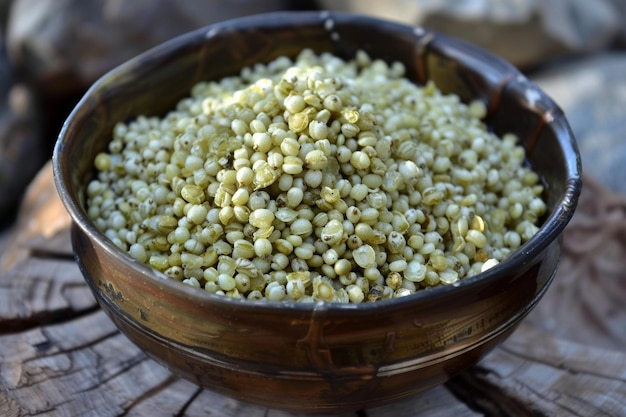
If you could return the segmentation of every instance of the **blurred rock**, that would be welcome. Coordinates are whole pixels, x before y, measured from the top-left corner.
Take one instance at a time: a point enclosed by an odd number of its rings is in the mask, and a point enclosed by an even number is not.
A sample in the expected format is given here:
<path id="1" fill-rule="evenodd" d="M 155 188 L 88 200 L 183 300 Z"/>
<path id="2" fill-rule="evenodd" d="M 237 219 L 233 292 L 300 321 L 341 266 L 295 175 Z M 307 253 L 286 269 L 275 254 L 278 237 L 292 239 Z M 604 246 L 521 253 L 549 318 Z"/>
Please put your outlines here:
<path id="1" fill-rule="evenodd" d="M 14 0 L 0 0 L 0 26 L 2 30 L 2 34 L 3 33 L 5 32 L 7 17 L 10 8 L 13 1 Z"/>
<path id="2" fill-rule="evenodd" d="M 626 24 L 624 21 L 624 16 L 626 16 L 626 0 L 609 0 L 613 8 L 622 21 L 621 28 L 620 30 L 614 46 L 618 48 L 626 48 Z"/>
<path id="3" fill-rule="evenodd" d="M 0 51 L 0 218 L 11 214 L 21 199 L 23 191 L 39 169 L 48 155 L 46 146 L 42 145 L 42 119 L 35 92 L 26 85 L 16 81 L 2 48 Z"/>
<path id="4" fill-rule="evenodd" d="M 587 52 L 604 48 L 625 35 L 626 6 L 624 0 L 549 0 L 470 0 L 466 1 L 444 0 L 390 0 L 383 2 L 374 2 L 367 0 L 318 0 L 321 7 L 331 10 L 352 11 L 381 17 L 411 24 L 417 24 L 436 31 L 461 38 L 481 46 L 503 57 L 522 69 L 530 68 L 562 55 Z"/>
<path id="5" fill-rule="evenodd" d="M 282 9 L 286 6 L 286 0 L 269 0 L 261 2 L 246 0 L 221 0 L 207 1 L 185 0 L 136 0 L 132 1 L 114 0 L 14 0 L 9 16 L 7 35 L 8 52 L 14 66 L 21 69 L 44 95 L 66 95 L 70 92 L 82 91 L 109 69 L 154 46 L 178 35 L 214 22 L 245 15 Z"/>
<path id="6" fill-rule="evenodd" d="M 564 111 L 575 135 L 582 155 L 583 170 L 613 192 L 626 193 L 626 143 L 624 136 L 626 129 L 626 52 L 621 53 L 605 53 L 568 63 L 564 63 L 533 75 L 532 79 L 551 96 Z"/>

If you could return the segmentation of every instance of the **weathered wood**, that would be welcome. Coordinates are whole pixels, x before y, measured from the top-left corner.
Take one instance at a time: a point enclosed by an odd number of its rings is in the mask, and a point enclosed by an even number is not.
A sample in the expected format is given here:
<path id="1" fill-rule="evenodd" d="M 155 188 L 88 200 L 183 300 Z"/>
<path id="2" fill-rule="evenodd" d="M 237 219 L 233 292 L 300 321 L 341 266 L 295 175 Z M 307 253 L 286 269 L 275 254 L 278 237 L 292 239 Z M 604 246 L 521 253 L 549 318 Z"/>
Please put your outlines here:
<path id="1" fill-rule="evenodd" d="M 29 189 L 21 213 L 0 257 L 0 416 L 48 415 L 53 416 L 199 416 L 203 415 L 269 417 L 287 417 L 296 415 L 244 403 L 203 389 L 190 382 L 178 378 L 150 359 L 117 330 L 109 318 L 97 306 L 72 258 L 69 240 L 69 220 L 54 191 L 50 169 L 47 165 Z M 443 416 L 474 417 L 479 415 L 500 416 L 626 416 L 626 353 L 623 345 L 609 329 L 617 326 L 611 317 L 622 317 L 623 306 L 602 322 L 612 326 L 594 326 L 591 321 L 586 322 L 585 337 L 606 341 L 578 340 L 572 335 L 585 310 L 575 292 L 568 295 L 569 310 L 559 304 L 560 292 L 546 294 L 539 307 L 507 341 L 474 367 L 441 386 L 393 404 L 356 413 L 345 413 L 340 416 Z M 567 283 L 566 289 L 585 281 L 585 274 L 572 274 L 579 264 L 570 259 L 573 253 L 569 247 L 555 283 Z M 549 332 L 548 319 L 563 325 L 557 337 Z M 596 291 L 590 300 L 599 301 L 611 296 L 610 291 Z M 589 187 L 592 197 L 601 191 Z M 595 205 L 582 204 L 591 211 Z"/>
<path id="2" fill-rule="evenodd" d="M 526 322 L 499 348 L 489 355 L 477 366 L 464 373 L 447 385 L 458 395 L 469 403 L 486 411 L 488 415 L 527 416 L 545 415 L 550 416 L 626 416 L 626 355 L 624 351 L 612 351 L 555 338 Z"/>
<path id="3" fill-rule="evenodd" d="M 587 177 L 581 194 L 577 211 L 564 233 L 562 258 L 558 273 L 543 299 L 529 316 L 528 321 L 556 336 L 583 343 L 610 349 L 626 349 L 626 240 L 626 196 L 611 192 L 592 178 Z"/>
<path id="4" fill-rule="evenodd" d="M 20 262 L 13 268 L 0 274 L 0 297 L 3 301 L 0 305 L 0 334 L 6 333 L 12 330 L 21 330 L 79 315 L 86 311 L 91 311 L 97 307 L 95 300 L 82 278 L 75 263 L 70 261 L 47 258 L 40 258 L 34 257 Z"/>
<path id="5" fill-rule="evenodd" d="M 62 255 L 71 256 L 71 245 L 67 231 L 71 220 L 59 199 L 54 184 L 50 162 L 37 175 L 28 189 L 21 204 L 18 217 L 9 234 L 5 237 L 4 247 L 0 254 L 0 271 L 6 271 L 21 260 L 28 258 L 33 250 L 41 249 L 53 253 L 57 253 Z"/>

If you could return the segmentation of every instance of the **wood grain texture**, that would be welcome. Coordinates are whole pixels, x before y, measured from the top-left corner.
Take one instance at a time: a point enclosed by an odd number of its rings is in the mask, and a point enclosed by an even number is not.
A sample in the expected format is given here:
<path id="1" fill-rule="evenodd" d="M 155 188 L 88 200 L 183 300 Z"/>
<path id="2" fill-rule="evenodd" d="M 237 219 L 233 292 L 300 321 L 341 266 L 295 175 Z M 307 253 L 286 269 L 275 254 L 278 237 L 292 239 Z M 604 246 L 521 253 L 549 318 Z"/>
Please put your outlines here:
<path id="1" fill-rule="evenodd" d="M 488 356 L 477 366 L 466 372 L 448 384 L 458 396 L 474 406 L 487 410 L 489 415 L 550 416 L 623 416 L 626 409 L 626 356 L 624 351 L 607 350 L 552 337 L 526 322 L 498 349 Z"/>
<path id="2" fill-rule="evenodd" d="M 593 178 L 586 178 L 579 202 L 577 211 L 567 228 L 563 241 L 563 254 L 558 274 L 543 300 L 531 314 L 528 320 L 535 325 L 559 337 L 608 349 L 626 350 L 626 255 L 626 196 L 612 192 Z"/>
<path id="3" fill-rule="evenodd" d="M 105 313 L 98 308 L 72 258 L 69 240 L 69 222 L 53 190 L 51 167 L 47 166 L 31 186 L 20 215 L 1 255 L 0 290 L 0 416 L 202 416 L 303 417 L 307 414 L 292 414 L 248 404 L 210 392 L 177 377 L 150 359 L 117 330 Z M 556 337 L 540 326 L 542 314 L 539 309 L 504 343 L 476 366 L 456 377 L 446 384 L 394 404 L 339 416 L 377 417 L 388 416 L 455 416 L 459 417 L 492 416 L 626 416 L 626 351 L 623 345 L 601 346 L 561 334 Z M 546 309 L 554 320 L 568 322 L 567 311 Z M 600 335 L 605 327 L 600 326 L 585 334 Z M 554 294 L 541 302 L 554 302 Z"/>

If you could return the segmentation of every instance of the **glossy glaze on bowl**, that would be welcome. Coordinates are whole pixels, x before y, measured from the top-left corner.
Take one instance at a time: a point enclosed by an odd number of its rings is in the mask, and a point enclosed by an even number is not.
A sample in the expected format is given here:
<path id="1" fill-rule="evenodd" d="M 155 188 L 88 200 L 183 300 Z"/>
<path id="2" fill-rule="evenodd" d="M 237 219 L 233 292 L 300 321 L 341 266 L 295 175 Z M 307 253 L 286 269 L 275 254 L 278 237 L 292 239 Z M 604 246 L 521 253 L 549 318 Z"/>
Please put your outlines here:
<path id="1" fill-rule="evenodd" d="M 74 222 L 72 236 L 77 262 L 101 306 L 129 338 L 167 368 L 208 388 L 237 398 L 281 409 L 314 412 L 354 410 L 380 405 L 439 384 L 471 365 L 500 343 L 539 300 L 554 276 L 560 253 L 559 236 L 574 212 L 581 186 L 580 158 L 572 133 L 559 107 L 511 65 L 471 45 L 416 27 L 409 27 L 364 16 L 323 12 L 291 12 L 249 17 L 217 24 L 175 39 L 140 56 L 108 73 L 89 90 L 65 123 L 54 151 L 53 163 L 58 191 Z M 281 55 L 295 56 L 304 47 L 350 58 L 358 48 L 366 50 L 372 57 L 405 63 L 408 77 L 421 84 L 432 79 L 445 93 L 457 93 L 463 100 L 482 99 L 488 106 L 487 121 L 499 135 L 510 131 L 519 135 L 532 165 L 545 182 L 548 212 L 537 235 L 503 263 L 482 274 L 447 287 L 439 287 L 399 299 L 357 305 L 254 302 L 223 298 L 165 279 L 115 247 L 89 220 L 84 209 L 84 187 L 93 174 L 94 155 L 105 149 L 115 123 L 142 114 L 163 115 L 199 81 L 237 74 L 241 67 L 269 61 Z"/>

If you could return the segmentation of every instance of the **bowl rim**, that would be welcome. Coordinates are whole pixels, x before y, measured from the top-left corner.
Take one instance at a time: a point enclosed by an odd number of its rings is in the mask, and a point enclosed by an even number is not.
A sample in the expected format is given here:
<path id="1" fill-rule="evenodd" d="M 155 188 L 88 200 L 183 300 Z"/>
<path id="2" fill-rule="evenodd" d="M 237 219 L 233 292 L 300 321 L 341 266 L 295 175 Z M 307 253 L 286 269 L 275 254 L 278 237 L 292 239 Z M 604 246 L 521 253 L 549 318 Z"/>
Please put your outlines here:
<path id="1" fill-rule="evenodd" d="M 285 21 L 324 26 L 330 20 L 335 27 L 347 24 L 380 25 L 405 33 L 431 34 L 442 41 L 462 45 L 465 53 L 477 53 L 488 56 L 496 62 L 511 68 L 516 76 L 525 78 L 520 71 L 501 58 L 473 44 L 415 25 L 411 25 L 362 14 L 347 12 L 322 11 L 281 11 L 258 14 L 221 21 L 184 33 L 153 47 L 113 68 L 97 79 L 86 91 L 71 111 L 62 126 L 53 149 L 52 163 L 55 186 L 63 204 L 70 215 L 73 225 L 95 242 L 112 257 L 121 259 L 132 266 L 138 273 L 133 279 L 144 279 L 154 281 L 181 296 L 227 307 L 245 304 L 261 309 L 286 308 L 309 312 L 314 310 L 378 312 L 419 302 L 426 298 L 430 300 L 448 296 L 452 292 L 484 286 L 496 281 L 503 275 L 514 275 L 558 238 L 574 213 L 582 186 L 582 170 L 580 154 L 572 131 L 563 113 L 550 97 L 545 97 L 552 116 L 551 122 L 559 121 L 560 127 L 557 141 L 567 156 L 574 155 L 574 159 L 564 158 L 567 182 L 552 212 L 547 216 L 536 234 L 501 263 L 484 272 L 460 280 L 453 284 L 424 289 L 403 297 L 361 303 L 311 302 L 257 300 L 238 299 L 214 294 L 168 279 L 165 275 L 138 261 L 116 246 L 95 225 L 88 217 L 81 204 L 72 197 L 63 174 L 63 166 L 68 163 L 64 150 L 65 141 L 75 124 L 81 124 L 79 110 L 88 103 L 89 97 L 106 86 L 107 82 L 129 72 L 149 56 L 151 60 L 165 59 L 179 49 L 210 41 L 211 35 L 221 31 L 232 31 L 234 26 L 249 29 L 269 29 Z"/>

